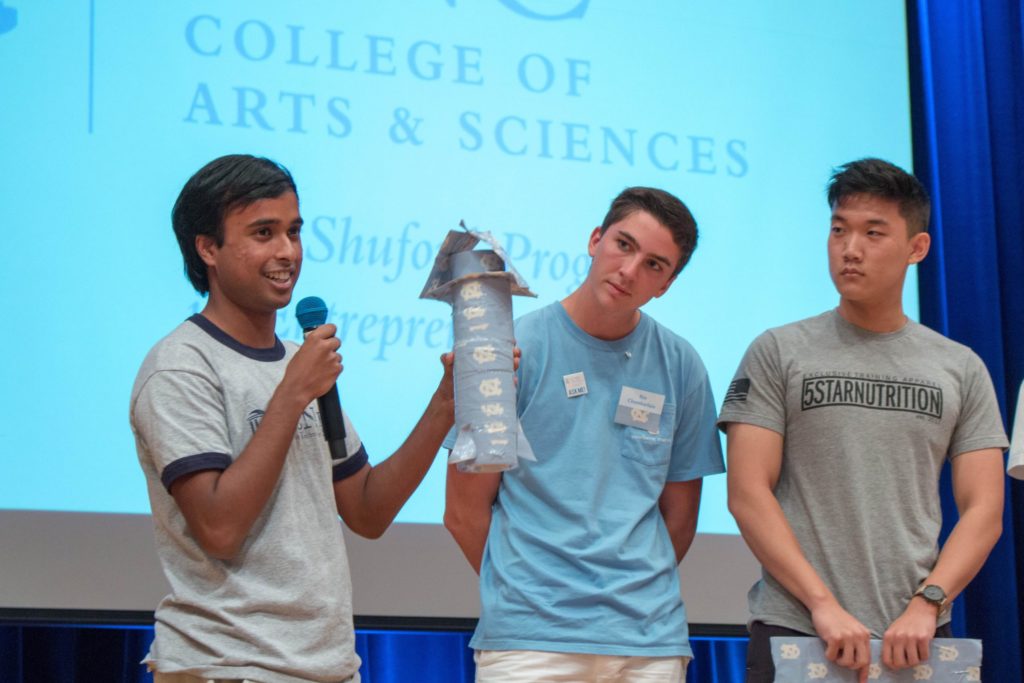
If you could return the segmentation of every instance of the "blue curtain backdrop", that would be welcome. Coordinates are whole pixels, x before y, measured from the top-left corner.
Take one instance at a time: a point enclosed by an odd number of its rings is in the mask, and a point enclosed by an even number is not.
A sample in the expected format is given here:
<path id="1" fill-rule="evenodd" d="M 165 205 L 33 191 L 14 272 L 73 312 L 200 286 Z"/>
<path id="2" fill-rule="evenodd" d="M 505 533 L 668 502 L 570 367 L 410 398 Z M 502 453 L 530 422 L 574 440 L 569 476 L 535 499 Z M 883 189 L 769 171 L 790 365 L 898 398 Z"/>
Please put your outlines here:
<path id="1" fill-rule="evenodd" d="M 0 625 L 0 681 L 10 683 L 150 683 L 152 678 L 139 663 L 146 653 L 153 638 L 152 627 L 34 626 Z M 470 634 L 466 632 L 386 631 L 359 629 L 355 646 L 363 662 L 361 673 L 363 683 L 472 683 L 475 671 L 468 645 Z M 696 658 L 687 675 L 688 683 L 734 683 L 743 679 L 746 638 L 695 638 L 691 639 Z"/>
<path id="2" fill-rule="evenodd" d="M 1006 417 L 1014 415 L 1018 387 L 1024 376 L 1024 200 L 1024 136 L 1024 50 L 1022 46 L 1022 3 L 1018 0 L 917 0 L 908 4 L 916 173 L 929 188 L 933 199 L 933 251 L 920 268 L 921 322 L 974 349 L 986 362 Z M 1017 569 L 1024 569 L 1024 486 L 1008 479 L 1003 536 L 983 569 L 954 609 L 954 633 L 984 639 L 985 680 L 1022 681 L 1022 593 Z M 946 533 L 957 517 L 947 472 L 941 485 Z"/>
<path id="3" fill-rule="evenodd" d="M 977 350 L 993 376 L 1005 416 L 1014 414 L 1018 386 L 1024 378 L 1024 215 L 1024 62 L 1022 0 L 908 0 L 916 170 L 931 191 L 934 203 L 932 253 L 920 268 L 921 316 L 923 323 Z M 6 683 L 143 682 L 151 679 L 138 664 L 153 637 L 152 628 L 17 625 L 0 625 L 0 680 Z M 955 633 L 985 639 L 985 681 L 1022 681 L 1023 593 L 1017 571 L 1024 568 L 1024 483 L 1008 481 L 1004 535 L 987 564 L 954 609 Z M 473 666 L 466 632 L 359 631 L 356 637 L 366 683 L 460 683 L 472 680 Z M 743 638 L 694 638 L 696 659 L 687 678 L 689 682 L 738 683 L 743 679 Z M 948 480 L 942 482 L 947 527 L 956 517 Z"/>

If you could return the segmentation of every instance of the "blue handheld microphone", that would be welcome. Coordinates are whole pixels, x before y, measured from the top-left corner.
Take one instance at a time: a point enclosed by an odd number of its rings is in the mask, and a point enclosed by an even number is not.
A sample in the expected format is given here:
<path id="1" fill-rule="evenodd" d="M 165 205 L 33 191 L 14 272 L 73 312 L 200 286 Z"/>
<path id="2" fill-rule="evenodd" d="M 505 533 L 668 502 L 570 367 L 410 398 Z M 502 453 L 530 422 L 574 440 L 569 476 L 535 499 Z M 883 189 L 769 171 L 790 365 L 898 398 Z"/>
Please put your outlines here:
<path id="1" fill-rule="evenodd" d="M 323 430 L 330 452 L 332 460 L 339 460 L 347 457 L 347 451 L 345 445 L 346 434 L 337 385 L 335 384 L 323 395 L 317 399 Z M 326 323 L 328 312 L 325 302 L 318 297 L 310 296 L 299 301 L 296 307 L 296 317 L 303 330 L 304 336 L 314 329 Z"/>

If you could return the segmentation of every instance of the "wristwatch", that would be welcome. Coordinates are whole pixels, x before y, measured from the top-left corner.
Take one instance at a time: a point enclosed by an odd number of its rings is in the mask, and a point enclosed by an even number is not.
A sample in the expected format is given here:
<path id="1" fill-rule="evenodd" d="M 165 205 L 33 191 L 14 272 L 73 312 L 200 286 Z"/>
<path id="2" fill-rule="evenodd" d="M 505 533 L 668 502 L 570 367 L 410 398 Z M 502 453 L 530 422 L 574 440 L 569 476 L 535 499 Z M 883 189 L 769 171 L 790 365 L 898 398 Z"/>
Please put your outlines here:
<path id="1" fill-rule="evenodd" d="M 938 608 L 938 613 L 940 616 L 946 612 L 948 607 L 948 601 L 947 596 L 942 587 L 934 584 L 928 584 L 920 586 L 914 594 L 914 597 L 919 596 L 928 602 L 934 605 Z"/>

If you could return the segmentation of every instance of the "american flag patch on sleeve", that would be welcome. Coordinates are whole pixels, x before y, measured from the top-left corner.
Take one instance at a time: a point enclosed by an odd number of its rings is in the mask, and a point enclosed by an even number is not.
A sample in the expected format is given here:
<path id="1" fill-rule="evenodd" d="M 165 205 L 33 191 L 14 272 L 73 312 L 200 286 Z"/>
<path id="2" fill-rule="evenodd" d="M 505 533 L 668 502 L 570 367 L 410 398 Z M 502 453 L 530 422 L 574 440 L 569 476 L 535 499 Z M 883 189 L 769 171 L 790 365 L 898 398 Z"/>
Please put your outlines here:
<path id="1" fill-rule="evenodd" d="M 734 402 L 745 402 L 749 393 L 750 383 L 749 378 L 740 378 L 733 381 L 729 387 L 723 402 L 725 403 Z"/>

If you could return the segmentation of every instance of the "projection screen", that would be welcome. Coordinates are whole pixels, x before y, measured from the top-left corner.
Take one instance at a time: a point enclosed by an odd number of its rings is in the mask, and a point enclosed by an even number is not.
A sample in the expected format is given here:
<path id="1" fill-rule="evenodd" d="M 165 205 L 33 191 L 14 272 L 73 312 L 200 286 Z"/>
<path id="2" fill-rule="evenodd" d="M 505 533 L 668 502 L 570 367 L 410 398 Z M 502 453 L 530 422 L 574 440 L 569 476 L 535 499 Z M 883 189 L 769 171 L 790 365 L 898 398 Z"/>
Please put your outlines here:
<path id="1" fill-rule="evenodd" d="M 691 342 L 705 360 L 719 401 L 747 344 L 762 330 L 832 308 L 837 300 L 827 274 L 825 184 L 834 165 L 865 156 L 879 156 L 909 168 L 911 156 L 904 3 L 881 0 L 695 2 L 688 0 L 365 0 L 284 2 L 67 0 L 50 3 L 0 1 L 0 69 L 3 193 L 0 204 L 15 289 L 3 336 L 0 504 L 0 608 L 152 611 L 167 588 L 155 559 L 145 486 L 128 425 L 128 396 L 136 370 L 149 346 L 205 304 L 186 281 L 168 214 L 186 178 L 213 157 L 236 151 L 268 156 L 288 166 L 297 180 L 303 217 L 304 265 L 292 305 L 280 313 L 278 335 L 298 340 L 293 304 L 307 294 L 325 298 L 343 343 L 342 401 L 375 463 L 396 449 L 424 408 L 441 372 L 438 356 L 451 345 L 450 308 L 417 298 L 442 238 L 460 223 L 495 234 L 538 299 L 515 298 L 516 316 L 564 297 L 586 277 L 586 240 L 619 190 L 631 185 L 661 186 L 683 198 L 701 228 L 697 253 L 668 293 L 645 310 Z M 383 540 L 349 539 L 358 615 L 473 617 L 477 609 L 475 577 L 442 527 L 444 462 L 441 456 Z M 680 570 L 692 622 L 736 625 L 746 620 L 745 593 L 758 573 L 726 509 L 724 475 L 705 480 L 698 539 Z M 917 311 L 915 276 L 906 291 L 906 310 Z"/>

